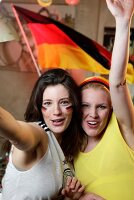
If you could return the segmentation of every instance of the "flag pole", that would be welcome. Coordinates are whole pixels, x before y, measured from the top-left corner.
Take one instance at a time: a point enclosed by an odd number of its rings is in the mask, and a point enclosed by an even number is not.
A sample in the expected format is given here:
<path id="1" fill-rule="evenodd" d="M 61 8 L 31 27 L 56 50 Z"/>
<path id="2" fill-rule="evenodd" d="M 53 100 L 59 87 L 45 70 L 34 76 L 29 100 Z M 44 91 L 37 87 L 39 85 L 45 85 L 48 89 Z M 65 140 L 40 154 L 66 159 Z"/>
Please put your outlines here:
<path id="1" fill-rule="evenodd" d="M 18 24 L 23 36 L 26 43 L 27 47 L 29 51 L 34 64 L 37 72 L 40 77 L 41 73 L 38 66 L 34 56 L 33 54 L 30 46 L 27 38 L 24 30 L 20 20 L 16 11 L 13 5 L 11 5 L 12 7 L 13 12 L 16 18 Z"/>

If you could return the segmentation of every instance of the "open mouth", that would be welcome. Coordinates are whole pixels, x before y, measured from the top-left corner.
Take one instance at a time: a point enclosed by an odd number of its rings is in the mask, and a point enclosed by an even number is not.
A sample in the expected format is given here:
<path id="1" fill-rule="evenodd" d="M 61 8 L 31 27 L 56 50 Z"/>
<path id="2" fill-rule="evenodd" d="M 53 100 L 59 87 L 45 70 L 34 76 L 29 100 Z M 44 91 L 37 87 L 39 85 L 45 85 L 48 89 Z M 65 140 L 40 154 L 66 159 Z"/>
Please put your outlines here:
<path id="1" fill-rule="evenodd" d="M 88 127 L 93 128 L 97 128 L 99 123 L 95 121 L 88 121 L 87 123 Z"/>
<path id="2" fill-rule="evenodd" d="M 62 119 L 58 119 L 52 120 L 53 125 L 55 126 L 59 126 L 63 124 L 64 120 L 63 117 Z"/>

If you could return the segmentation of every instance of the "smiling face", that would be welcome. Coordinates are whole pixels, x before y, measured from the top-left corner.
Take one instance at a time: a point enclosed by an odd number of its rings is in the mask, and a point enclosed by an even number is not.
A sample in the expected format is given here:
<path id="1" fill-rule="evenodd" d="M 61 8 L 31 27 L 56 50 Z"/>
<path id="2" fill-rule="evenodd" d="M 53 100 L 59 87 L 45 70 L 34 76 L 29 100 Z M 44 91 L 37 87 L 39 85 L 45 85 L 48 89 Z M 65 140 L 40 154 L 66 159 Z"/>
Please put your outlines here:
<path id="1" fill-rule="evenodd" d="M 72 103 L 70 99 L 68 90 L 61 84 L 56 85 L 48 86 L 44 91 L 43 95 L 42 110 L 42 114 L 45 122 L 49 129 L 58 137 L 66 130 L 69 125 L 72 118 L 73 109 L 72 108 Z"/>
<path id="2" fill-rule="evenodd" d="M 100 134 L 102 134 L 107 124 L 111 110 L 111 103 L 110 96 L 109 92 L 105 89 L 96 88 L 88 87 L 89 88 L 84 88 L 82 91 L 82 109 L 83 115 L 82 126 L 87 135 L 93 138 L 98 139 L 100 138 Z"/>

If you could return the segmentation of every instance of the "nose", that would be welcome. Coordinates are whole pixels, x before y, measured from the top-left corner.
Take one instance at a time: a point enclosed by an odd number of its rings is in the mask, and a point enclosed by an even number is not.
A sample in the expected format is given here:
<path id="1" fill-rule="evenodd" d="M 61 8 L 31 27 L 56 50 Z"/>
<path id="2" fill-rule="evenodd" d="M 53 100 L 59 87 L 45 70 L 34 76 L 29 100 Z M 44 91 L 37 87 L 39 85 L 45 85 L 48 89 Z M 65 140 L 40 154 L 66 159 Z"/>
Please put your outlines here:
<path id="1" fill-rule="evenodd" d="M 90 117 L 95 118 L 99 117 L 98 116 L 98 113 L 96 108 L 92 107 L 91 109 L 90 107 L 89 113 Z"/>
<path id="2" fill-rule="evenodd" d="M 55 104 L 53 110 L 53 114 L 56 115 L 60 115 L 62 112 L 59 104 Z"/>

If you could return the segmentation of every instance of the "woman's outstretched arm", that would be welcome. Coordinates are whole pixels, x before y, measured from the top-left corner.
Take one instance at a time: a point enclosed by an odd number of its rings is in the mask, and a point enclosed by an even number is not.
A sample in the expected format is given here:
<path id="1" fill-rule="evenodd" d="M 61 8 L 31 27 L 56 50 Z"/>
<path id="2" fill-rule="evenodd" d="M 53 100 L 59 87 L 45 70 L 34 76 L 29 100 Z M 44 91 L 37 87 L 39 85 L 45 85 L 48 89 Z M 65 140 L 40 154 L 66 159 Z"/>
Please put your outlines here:
<path id="1" fill-rule="evenodd" d="M 41 132 L 41 128 L 36 125 L 28 123 L 22 121 L 18 121 L 7 111 L 1 107 L 0 108 L 0 136 L 8 140 L 17 148 L 21 150 L 26 151 L 34 149 L 38 144 L 41 139 L 40 136 L 42 134 L 38 134 Z"/>

